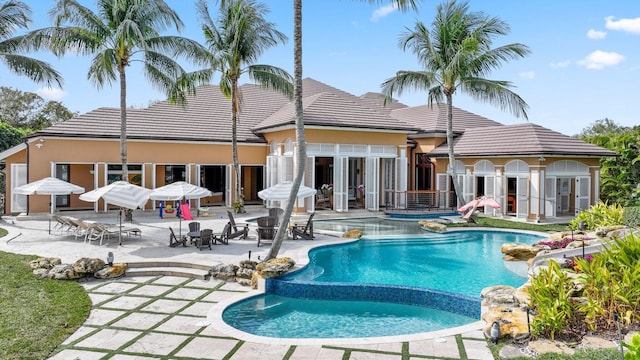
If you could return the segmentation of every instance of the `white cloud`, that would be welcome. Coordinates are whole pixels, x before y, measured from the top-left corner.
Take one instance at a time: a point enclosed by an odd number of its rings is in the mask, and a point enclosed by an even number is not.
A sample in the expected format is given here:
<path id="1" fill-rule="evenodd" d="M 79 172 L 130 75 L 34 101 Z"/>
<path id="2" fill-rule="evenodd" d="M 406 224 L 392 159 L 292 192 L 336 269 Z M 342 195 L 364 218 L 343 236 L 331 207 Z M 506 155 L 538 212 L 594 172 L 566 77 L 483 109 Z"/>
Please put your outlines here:
<path id="1" fill-rule="evenodd" d="M 614 16 L 609 16 L 605 18 L 606 24 L 606 28 L 612 30 L 618 30 L 627 32 L 631 33 L 640 34 L 640 17 L 632 19 L 626 19 L 614 20 Z"/>
<path id="2" fill-rule="evenodd" d="M 615 66 L 621 62 L 626 58 L 622 55 L 614 52 L 606 52 L 598 50 L 588 55 L 586 58 L 578 62 L 578 64 L 587 68 L 588 69 L 594 69 L 598 70 L 610 66 Z"/>
<path id="3" fill-rule="evenodd" d="M 46 100 L 49 100 L 58 101 L 64 98 L 67 94 L 66 92 L 61 89 L 57 88 L 42 87 L 37 90 L 36 91 L 36 95 L 37 94 Z"/>
<path id="4" fill-rule="evenodd" d="M 589 29 L 587 33 L 587 37 L 591 39 L 598 40 L 603 39 L 606 37 L 607 33 L 603 31 L 593 30 L 595 29 Z"/>
<path id="5" fill-rule="evenodd" d="M 551 63 L 548 65 L 552 68 L 565 68 L 569 66 L 571 62 L 569 61 L 571 60 L 566 60 L 564 61 L 557 62 L 553 63 Z"/>
<path id="6" fill-rule="evenodd" d="M 527 72 L 522 72 L 518 75 L 521 77 L 527 79 L 534 79 L 536 75 L 535 71 L 525 71 Z"/>
<path id="7" fill-rule="evenodd" d="M 370 19 L 371 22 L 377 22 L 379 19 L 384 17 L 397 10 L 397 6 L 395 3 L 393 4 L 381 7 L 375 10 L 372 15 Z"/>

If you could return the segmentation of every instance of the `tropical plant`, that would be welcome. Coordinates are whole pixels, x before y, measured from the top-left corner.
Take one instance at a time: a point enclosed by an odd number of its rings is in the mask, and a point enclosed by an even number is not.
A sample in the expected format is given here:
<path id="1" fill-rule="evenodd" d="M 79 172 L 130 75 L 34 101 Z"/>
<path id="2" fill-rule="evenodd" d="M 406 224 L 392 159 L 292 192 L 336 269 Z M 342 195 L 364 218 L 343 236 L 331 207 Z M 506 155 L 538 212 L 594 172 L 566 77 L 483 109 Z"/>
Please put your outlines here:
<path id="1" fill-rule="evenodd" d="M 120 91 L 120 120 L 121 130 L 120 137 L 122 169 L 122 179 L 128 179 L 127 158 L 127 101 L 127 68 L 136 62 L 142 63 L 146 77 L 154 86 L 166 93 L 170 101 L 181 103 L 186 101 L 185 89 L 192 89 L 186 78 L 182 78 L 182 86 L 176 86 L 176 82 L 185 72 L 175 58 L 188 55 L 198 59 L 204 50 L 196 41 L 177 36 L 160 36 L 161 32 L 173 27 L 178 31 L 184 26 L 177 13 L 162 0 L 97 0 L 97 12 L 82 5 L 76 0 L 58 0 L 50 13 L 54 18 L 54 26 L 33 31 L 27 35 L 35 48 L 45 47 L 60 57 L 69 52 L 84 55 L 93 55 L 87 76 L 99 89 L 118 80 Z"/>
<path id="2" fill-rule="evenodd" d="M 302 100 L 302 0 L 293 0 L 294 14 L 294 100 L 297 150 L 296 157 L 297 168 L 289 197 L 285 207 L 280 226 L 268 254 L 265 258 L 265 261 L 277 257 L 285 235 L 287 231 L 286 227 L 289 222 L 298 191 L 302 182 L 306 166 L 307 157 Z M 410 7 L 416 9 L 415 0 L 393 0 L 393 4 L 403 11 Z M 366 0 L 370 3 L 382 2 L 378 0 Z"/>
<path id="3" fill-rule="evenodd" d="M 34 81 L 40 83 L 46 83 L 50 86 L 55 82 L 58 86 L 62 86 L 62 77 L 51 65 L 45 62 L 16 53 L 21 50 L 28 51 L 31 47 L 30 39 L 23 35 L 12 37 L 16 30 L 21 29 L 27 29 L 30 19 L 31 10 L 27 4 L 21 1 L 10 0 L 0 2 L 0 61 L 4 62 L 10 71 L 18 75 L 25 76 Z"/>
<path id="4" fill-rule="evenodd" d="M 237 125 L 241 108 L 241 95 L 238 83 L 243 74 L 248 74 L 251 79 L 266 88 L 270 88 L 291 97 L 293 92 L 292 78 L 286 71 L 278 67 L 262 64 L 255 64 L 256 60 L 268 49 L 280 43 L 285 43 L 287 39 L 285 35 L 276 29 L 275 24 L 267 21 L 264 16 L 269 12 L 268 7 L 253 0 L 224 0 L 220 2 L 219 15 L 216 22 L 212 19 L 206 0 L 200 0 L 197 4 L 197 12 L 202 22 L 202 26 L 209 63 L 207 68 L 187 75 L 197 79 L 208 80 L 214 72 L 220 72 L 220 81 L 219 86 L 222 93 L 231 100 L 232 144 L 232 154 L 234 166 L 234 184 L 235 192 L 234 201 L 243 202 L 240 192 L 240 171 L 237 142 Z"/>
<path id="5" fill-rule="evenodd" d="M 599 227 L 606 226 L 622 225 L 624 222 L 624 209 L 619 205 L 613 204 L 609 205 L 601 201 L 596 205 L 592 205 L 588 210 L 581 211 L 570 223 L 570 227 L 575 230 L 579 228 L 581 221 L 585 229 L 590 230 L 594 230 Z"/>
<path id="6" fill-rule="evenodd" d="M 436 15 L 430 30 L 420 21 L 416 22 L 415 27 L 401 36 L 400 45 L 404 50 L 410 50 L 417 55 L 419 63 L 423 66 L 423 70 L 415 71 L 402 70 L 397 72 L 395 76 L 384 81 L 382 85 L 383 92 L 391 99 L 394 94 L 401 95 L 406 89 L 424 90 L 428 92 L 428 104 L 447 102 L 447 138 L 449 166 L 448 170 L 452 178 L 455 192 L 461 204 L 465 203 L 455 171 L 455 159 L 453 137 L 453 96 L 458 90 L 477 100 L 490 103 L 510 112 L 515 116 L 527 118 L 526 110 L 528 106 L 522 98 L 510 90 L 512 82 L 485 78 L 491 71 L 500 67 L 504 61 L 525 57 L 530 51 L 528 47 L 520 43 L 506 44 L 492 49 L 494 37 L 508 34 L 510 30 L 507 23 L 496 17 L 490 17 L 480 12 L 470 12 L 468 2 L 458 3 L 454 0 L 437 6 Z"/>
<path id="7" fill-rule="evenodd" d="M 637 333 L 631 338 L 630 343 L 622 342 L 622 344 L 627 350 L 625 354 L 624 355 L 624 360 L 640 360 L 640 334 Z"/>

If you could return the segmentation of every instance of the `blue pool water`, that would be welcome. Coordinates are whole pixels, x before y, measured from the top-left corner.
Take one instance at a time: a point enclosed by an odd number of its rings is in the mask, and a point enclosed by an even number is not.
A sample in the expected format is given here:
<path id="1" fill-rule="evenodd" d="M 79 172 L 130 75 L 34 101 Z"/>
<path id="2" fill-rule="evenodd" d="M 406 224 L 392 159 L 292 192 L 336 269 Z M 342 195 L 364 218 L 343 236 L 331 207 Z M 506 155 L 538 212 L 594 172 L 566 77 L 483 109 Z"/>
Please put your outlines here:
<path id="1" fill-rule="evenodd" d="M 301 270 L 274 280 L 273 293 L 250 298 L 229 307 L 223 313 L 223 320 L 230 325 L 243 331 L 257 335 L 284 338 L 345 338 L 398 335 L 437 330 L 470 323 L 478 320 L 480 291 L 487 286 L 500 285 L 521 286 L 527 279 L 510 271 L 504 266 L 500 246 L 506 242 L 535 243 L 540 236 L 510 232 L 486 231 L 463 231 L 436 234 L 367 237 L 353 243 L 320 247 L 310 251 L 310 264 Z"/>

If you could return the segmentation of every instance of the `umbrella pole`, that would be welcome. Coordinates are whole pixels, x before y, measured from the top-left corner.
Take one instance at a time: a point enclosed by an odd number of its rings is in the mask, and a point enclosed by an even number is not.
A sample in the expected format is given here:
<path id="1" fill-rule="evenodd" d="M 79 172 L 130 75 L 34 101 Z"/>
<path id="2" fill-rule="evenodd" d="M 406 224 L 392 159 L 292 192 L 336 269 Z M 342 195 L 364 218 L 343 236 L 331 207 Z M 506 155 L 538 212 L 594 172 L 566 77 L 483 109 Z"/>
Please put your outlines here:
<path id="1" fill-rule="evenodd" d="M 119 212 L 119 233 L 118 231 L 119 237 L 119 246 L 121 246 L 122 228 L 122 207 Z"/>

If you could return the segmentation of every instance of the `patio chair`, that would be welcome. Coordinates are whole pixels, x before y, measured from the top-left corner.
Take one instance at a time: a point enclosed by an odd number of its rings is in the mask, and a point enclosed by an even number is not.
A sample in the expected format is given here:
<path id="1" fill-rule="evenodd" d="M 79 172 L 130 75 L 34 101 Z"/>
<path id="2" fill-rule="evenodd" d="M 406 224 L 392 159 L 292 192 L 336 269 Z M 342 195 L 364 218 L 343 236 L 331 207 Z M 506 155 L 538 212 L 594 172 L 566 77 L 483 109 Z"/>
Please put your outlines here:
<path id="1" fill-rule="evenodd" d="M 72 229 L 75 229 L 75 226 L 70 222 L 68 217 L 52 214 L 50 218 L 56 222 L 51 229 L 51 232 L 55 235 L 59 235 L 61 236 L 72 232 Z"/>
<path id="2" fill-rule="evenodd" d="M 190 222 L 189 224 L 188 222 L 189 232 L 187 233 L 187 237 L 189 237 L 191 243 L 200 236 L 200 223 L 198 222 Z"/>
<path id="3" fill-rule="evenodd" d="M 214 240 L 213 235 L 213 230 L 211 229 L 202 229 L 200 232 L 200 236 L 197 240 L 196 242 L 196 246 L 201 250 L 206 247 L 208 247 L 210 251 L 212 249 L 211 245 Z"/>
<path id="4" fill-rule="evenodd" d="M 258 229 L 257 227 L 258 241 L 257 246 L 259 247 L 263 241 L 274 241 L 277 231 L 276 225 L 277 221 L 276 217 L 266 216 L 257 218 Z"/>
<path id="5" fill-rule="evenodd" d="M 223 244 L 228 245 L 229 243 L 229 235 L 231 232 L 231 224 L 229 221 L 225 226 L 223 230 L 220 234 L 215 234 L 213 235 L 213 239 L 214 243 L 218 243 L 219 242 Z"/>
<path id="6" fill-rule="evenodd" d="M 291 230 L 292 236 L 295 241 L 299 237 L 303 239 L 310 240 L 314 240 L 313 229 L 313 218 L 316 213 L 311 213 L 308 219 L 305 223 L 301 224 L 294 224 Z"/>
<path id="7" fill-rule="evenodd" d="M 249 224 L 245 223 L 236 223 L 234 219 L 233 215 L 231 211 L 227 211 L 231 228 L 228 238 L 231 239 L 242 236 L 242 239 L 246 239 L 248 235 L 249 228 Z"/>
<path id="8" fill-rule="evenodd" d="M 279 226 L 280 223 L 282 219 L 284 212 L 284 210 L 280 208 L 269 208 L 269 215 L 270 217 L 274 217 L 277 219 L 276 222 L 276 227 Z"/>
<path id="9" fill-rule="evenodd" d="M 106 235 L 107 239 L 111 234 L 117 234 L 120 230 L 116 228 L 111 228 L 106 225 L 91 223 L 89 226 L 90 229 L 87 236 L 87 240 L 89 244 L 94 240 L 100 240 L 99 245 L 100 247 Z"/>
<path id="10" fill-rule="evenodd" d="M 329 197 L 324 195 L 320 190 L 316 194 L 316 208 L 321 208 L 330 209 L 330 202 Z"/>
<path id="11" fill-rule="evenodd" d="M 86 242 L 89 235 L 91 231 L 91 227 L 92 223 L 88 223 L 80 219 L 68 217 L 67 220 L 70 225 L 68 232 L 75 237 L 76 241 L 80 237 L 84 237 L 84 242 Z"/>
<path id="12" fill-rule="evenodd" d="M 183 237 L 183 238 L 179 240 L 176 236 L 173 229 L 170 227 L 169 226 L 170 234 L 170 247 L 176 247 L 182 244 L 185 248 L 187 246 L 186 241 L 187 241 L 186 237 Z"/>

